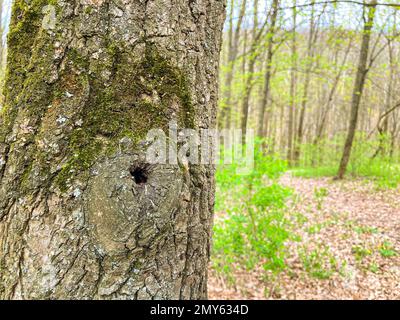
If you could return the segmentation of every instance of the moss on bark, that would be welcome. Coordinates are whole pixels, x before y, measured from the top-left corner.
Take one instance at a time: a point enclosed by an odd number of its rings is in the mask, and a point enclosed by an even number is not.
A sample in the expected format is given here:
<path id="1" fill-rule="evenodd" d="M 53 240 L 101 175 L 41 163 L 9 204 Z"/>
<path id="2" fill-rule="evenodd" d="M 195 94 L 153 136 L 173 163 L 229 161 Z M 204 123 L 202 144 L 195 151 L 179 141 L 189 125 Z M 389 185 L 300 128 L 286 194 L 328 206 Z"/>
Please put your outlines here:
<path id="1" fill-rule="evenodd" d="M 138 60 L 132 54 L 121 50 L 122 46 L 115 44 L 107 44 L 108 58 L 90 66 L 92 73 L 89 79 L 89 83 L 91 94 L 78 117 L 84 121 L 82 127 L 74 129 L 70 136 L 69 141 L 67 160 L 56 178 L 57 183 L 61 190 L 67 190 L 70 179 L 78 172 L 87 171 L 94 162 L 100 157 L 114 152 L 118 148 L 119 142 L 122 138 L 127 137 L 132 139 L 134 149 L 140 141 L 145 138 L 148 131 L 155 128 L 160 128 L 167 132 L 169 123 L 175 116 L 183 127 L 191 128 L 195 126 L 193 118 L 193 108 L 187 82 L 183 72 L 175 66 L 151 45 L 146 45 L 142 59 Z M 69 54 L 69 58 L 77 65 L 88 68 L 88 61 L 74 50 Z M 100 75 L 105 72 L 110 73 L 110 80 L 105 83 L 101 79 Z"/>

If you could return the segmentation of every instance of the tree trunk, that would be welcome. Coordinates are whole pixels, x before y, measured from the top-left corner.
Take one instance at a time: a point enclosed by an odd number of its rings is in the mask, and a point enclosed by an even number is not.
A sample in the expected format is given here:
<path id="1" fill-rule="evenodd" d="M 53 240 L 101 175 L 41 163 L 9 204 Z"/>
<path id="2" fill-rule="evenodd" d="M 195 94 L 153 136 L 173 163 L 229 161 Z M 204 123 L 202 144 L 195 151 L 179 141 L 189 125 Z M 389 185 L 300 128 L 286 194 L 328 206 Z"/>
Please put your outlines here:
<path id="1" fill-rule="evenodd" d="M 352 44 L 352 39 L 350 39 L 347 47 L 342 61 L 339 68 L 338 72 L 335 77 L 331 88 L 328 97 L 327 101 L 322 108 L 322 114 L 319 123 L 317 123 L 317 127 L 315 137 L 313 142 L 314 149 L 320 148 L 318 146 L 322 138 L 325 127 L 327 123 L 328 115 L 332 105 L 333 100 L 343 73 L 346 67 L 347 60 Z M 335 65 L 337 61 L 337 58 L 335 58 Z M 338 54 L 338 52 L 335 53 Z"/>
<path id="2" fill-rule="evenodd" d="M 263 97 L 261 103 L 259 107 L 258 130 L 258 137 L 264 137 L 264 124 L 265 112 L 270 89 L 270 83 L 272 72 L 272 64 L 274 39 L 276 22 L 277 20 L 278 10 L 279 4 L 279 0 L 273 0 L 272 7 L 271 22 L 269 30 L 268 39 L 266 65 L 266 69 L 264 79 L 264 88 Z"/>
<path id="3" fill-rule="evenodd" d="M 294 114 L 296 94 L 296 85 L 297 79 L 296 75 L 297 61 L 297 45 L 296 34 L 297 14 L 297 10 L 296 6 L 297 4 L 297 0 L 293 0 L 293 28 L 292 35 L 293 33 L 292 44 L 292 59 L 291 64 L 292 62 L 291 70 L 290 75 L 291 73 L 290 86 L 290 99 L 288 107 L 288 128 L 287 132 L 288 136 L 287 137 L 288 141 L 287 146 L 288 146 L 287 153 L 287 160 L 290 167 L 293 163 L 293 142 L 294 128 L 295 116 Z"/>
<path id="4" fill-rule="evenodd" d="M 391 138 L 390 141 L 389 156 L 391 160 L 393 160 L 395 148 L 396 146 L 396 142 L 398 135 L 398 117 L 393 117 L 391 135 L 390 133 Z"/>
<path id="5" fill-rule="evenodd" d="M 247 128 L 249 113 L 251 93 L 254 85 L 253 79 L 254 77 L 255 67 L 258 57 L 260 53 L 257 48 L 259 40 L 261 36 L 263 28 L 260 30 L 258 30 L 258 23 L 257 12 L 253 16 L 252 41 L 250 47 L 246 82 L 245 83 L 244 93 L 241 110 L 241 119 L 242 141 L 243 145 L 246 140 Z M 246 46 L 244 46 L 244 51 L 246 56 Z M 245 74 L 245 72 L 242 73 Z"/>
<path id="6" fill-rule="evenodd" d="M 239 45 L 239 38 L 241 30 L 243 19 L 245 15 L 246 9 L 246 5 L 247 1 L 243 0 L 241 6 L 239 16 L 234 34 L 233 31 L 233 8 L 235 2 L 231 1 L 230 22 L 228 34 L 229 41 L 228 46 L 228 69 L 226 73 L 225 79 L 224 98 L 224 106 L 221 113 L 220 120 L 220 127 L 223 127 L 224 122 L 226 128 L 230 128 L 231 124 L 232 103 L 232 89 L 235 69 L 235 65 L 238 53 Z"/>
<path id="7" fill-rule="evenodd" d="M 104 0 L 66 1 L 50 6 L 55 1 L 45 0 L 33 1 L 15 0 L 8 39 L 9 49 L 5 99 L 0 135 L 0 299 L 195 299 L 207 297 L 207 265 L 209 258 L 214 196 L 213 171 L 210 166 L 190 165 L 184 169 L 177 165 L 147 164 L 144 155 L 146 146 L 143 142 L 149 130 L 155 128 L 167 130 L 169 121 L 175 120 L 183 128 L 215 127 L 218 66 L 222 25 L 224 20 L 224 2 L 216 0 L 202 2 L 181 0 L 115 1 Z"/>
<path id="8" fill-rule="evenodd" d="M 297 132 L 295 135 L 295 141 L 293 159 L 293 163 L 298 166 L 299 162 L 301 149 L 301 145 L 303 141 L 305 119 L 306 109 L 307 108 L 309 91 L 311 79 L 311 72 L 314 64 L 315 48 L 318 36 L 317 31 L 317 24 L 319 23 L 319 19 L 314 20 L 315 12 L 315 0 L 311 1 L 311 11 L 309 36 L 308 40 L 307 49 L 306 66 L 304 83 L 303 88 L 303 93 L 301 103 Z"/>
<path id="9" fill-rule="evenodd" d="M 365 21 L 360 52 L 357 72 L 352 97 L 350 119 L 347 137 L 345 143 L 341 160 L 337 176 L 338 179 L 342 179 L 347 169 L 347 166 L 350 159 L 351 151 L 356 130 L 359 110 L 360 103 L 368 70 L 367 66 L 367 62 L 369 51 L 371 32 L 373 27 L 377 1 L 375 0 L 371 0 L 368 11 L 368 15 Z"/>
<path id="10" fill-rule="evenodd" d="M 372 158 L 376 158 L 380 153 L 382 156 L 386 156 L 388 152 L 387 140 L 389 131 L 389 121 L 390 109 L 392 105 L 393 95 L 393 86 L 395 70 L 394 53 L 394 49 L 391 43 L 391 39 L 388 39 L 388 45 L 389 67 L 389 76 L 386 93 L 385 101 L 383 113 L 383 119 L 379 117 L 377 128 L 378 132 L 378 138 L 379 144 L 377 149 L 373 154 Z"/>

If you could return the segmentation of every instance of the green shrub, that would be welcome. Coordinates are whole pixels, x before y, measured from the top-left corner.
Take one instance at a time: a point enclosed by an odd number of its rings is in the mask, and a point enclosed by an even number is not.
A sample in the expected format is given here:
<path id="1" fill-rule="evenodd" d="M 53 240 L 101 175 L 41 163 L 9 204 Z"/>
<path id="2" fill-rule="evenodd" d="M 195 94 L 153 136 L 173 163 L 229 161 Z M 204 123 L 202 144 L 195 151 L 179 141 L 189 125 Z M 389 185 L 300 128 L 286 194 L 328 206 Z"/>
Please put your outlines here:
<path id="1" fill-rule="evenodd" d="M 266 155 L 261 150 L 261 143 L 258 142 L 255 149 L 254 170 L 248 175 L 237 175 L 237 164 L 227 165 L 220 165 L 216 173 L 217 188 L 216 209 L 225 213 L 216 218 L 214 229 L 213 262 L 214 269 L 225 274 L 229 277 L 234 268 L 252 269 L 261 265 L 264 269 L 277 273 L 285 268 L 285 257 L 286 253 L 285 242 L 292 237 L 289 228 L 290 224 L 285 215 L 285 201 L 291 195 L 292 191 L 278 183 L 278 178 L 287 170 L 286 162 L 281 160 L 276 155 Z"/>

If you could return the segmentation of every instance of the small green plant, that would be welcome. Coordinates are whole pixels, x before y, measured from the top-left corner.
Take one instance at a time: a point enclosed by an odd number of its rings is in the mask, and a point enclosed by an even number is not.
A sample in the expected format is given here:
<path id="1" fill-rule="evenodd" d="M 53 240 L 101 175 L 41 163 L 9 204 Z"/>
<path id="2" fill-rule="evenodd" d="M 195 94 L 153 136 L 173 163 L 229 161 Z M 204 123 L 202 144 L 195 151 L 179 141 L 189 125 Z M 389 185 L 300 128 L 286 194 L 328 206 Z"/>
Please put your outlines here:
<path id="1" fill-rule="evenodd" d="M 318 233 L 324 228 L 328 227 L 337 223 L 338 222 L 334 219 L 330 219 L 320 223 L 315 223 L 317 224 L 312 225 L 305 230 L 310 234 L 314 234 Z"/>
<path id="2" fill-rule="evenodd" d="M 383 257 L 388 258 L 392 257 L 397 255 L 397 253 L 395 249 L 394 248 L 393 244 L 388 241 L 384 241 L 380 247 L 379 250 L 380 253 Z"/>
<path id="3" fill-rule="evenodd" d="M 316 199 L 317 203 L 317 209 L 320 210 L 322 209 L 323 202 L 326 197 L 327 197 L 329 193 L 327 189 L 327 188 L 322 187 L 320 188 L 315 188 L 314 191 L 314 195 Z"/>
<path id="4" fill-rule="evenodd" d="M 378 264 L 374 262 L 372 262 L 371 264 L 370 262 L 369 269 L 368 267 L 369 271 L 370 271 L 374 273 L 378 273 L 380 269 Z"/>
<path id="5" fill-rule="evenodd" d="M 315 234 L 320 232 L 323 226 L 323 224 L 322 223 L 318 223 L 316 224 L 311 226 L 306 229 L 309 234 Z"/>
<path id="6" fill-rule="evenodd" d="M 297 225 L 298 226 L 302 226 L 306 223 L 307 223 L 309 219 L 304 215 L 300 213 L 295 213 L 293 214 L 295 222 Z"/>
<path id="7" fill-rule="evenodd" d="M 357 262 L 362 262 L 363 259 L 368 256 L 372 255 L 373 251 L 369 249 L 361 246 L 360 245 L 356 245 L 352 247 L 352 252 Z"/>
<path id="8" fill-rule="evenodd" d="M 324 245 L 319 244 L 315 249 L 309 250 L 305 247 L 301 248 L 299 251 L 299 256 L 306 272 L 312 276 L 319 279 L 328 279 L 337 271 L 337 267 L 338 263 L 336 257 L 330 252 L 329 248 Z"/>
<path id="9" fill-rule="evenodd" d="M 378 228 L 374 227 L 359 225 L 361 226 L 355 226 L 354 229 L 358 234 L 375 234 L 379 232 Z"/>

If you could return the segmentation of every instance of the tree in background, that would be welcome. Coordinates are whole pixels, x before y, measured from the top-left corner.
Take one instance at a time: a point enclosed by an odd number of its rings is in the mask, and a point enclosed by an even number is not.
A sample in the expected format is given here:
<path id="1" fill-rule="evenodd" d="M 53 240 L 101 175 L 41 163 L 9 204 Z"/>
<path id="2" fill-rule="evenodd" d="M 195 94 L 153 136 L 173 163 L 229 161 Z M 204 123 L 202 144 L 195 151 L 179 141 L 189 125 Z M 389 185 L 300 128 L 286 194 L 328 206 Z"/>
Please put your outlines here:
<path id="1" fill-rule="evenodd" d="M 270 82 L 272 74 L 272 62 L 274 51 L 275 38 L 277 19 L 278 18 L 279 0 L 273 0 L 271 12 L 271 20 L 269 30 L 267 37 L 267 55 L 265 63 L 266 67 L 264 78 L 264 86 L 263 95 L 261 103 L 259 107 L 258 124 L 258 136 L 263 137 L 265 134 L 265 127 L 264 125 L 266 121 L 265 117 L 265 113 L 270 89 Z"/>
<path id="2" fill-rule="evenodd" d="M 287 144 L 287 160 L 290 166 L 292 165 L 293 157 L 293 143 L 295 120 L 295 103 L 297 75 L 296 73 L 297 65 L 297 36 L 296 32 L 297 18 L 297 9 L 296 5 L 298 0 L 293 0 L 293 9 L 292 13 L 293 21 L 292 37 L 291 50 L 291 55 L 290 78 L 290 97 L 288 105 L 288 115 Z"/>
<path id="3" fill-rule="evenodd" d="M 230 11 L 226 35 L 228 44 L 232 42 L 233 29 L 237 35 L 238 51 L 233 63 L 227 61 L 221 84 L 225 97 L 230 97 L 221 101 L 220 126 L 229 128 L 236 125 L 245 131 L 249 128 L 255 129 L 259 137 L 264 139 L 270 152 L 276 152 L 292 166 L 313 165 L 330 165 L 337 175 L 339 163 L 342 177 L 349 163 L 354 170 L 354 164 L 359 157 L 358 153 L 363 147 L 366 158 L 388 155 L 395 157 L 399 150 L 398 145 L 399 127 L 396 123 L 400 113 L 396 105 L 400 97 L 394 90 L 399 73 L 399 52 L 398 34 L 394 25 L 400 6 L 393 1 L 382 3 L 372 1 L 351 3 L 344 1 L 327 2 L 288 0 L 253 1 L 254 8 L 245 7 L 241 1 Z M 229 56 L 230 44 L 224 56 Z M 366 150 L 366 144 L 371 144 L 372 148 Z M 241 67 L 231 68 L 235 63 Z M 229 109 L 229 118 L 225 115 Z"/>
<path id="4" fill-rule="evenodd" d="M 229 128 L 231 124 L 231 112 L 232 114 L 231 106 L 233 102 L 232 99 L 232 86 L 235 67 L 237 57 L 239 48 L 239 43 L 241 28 L 246 8 L 246 0 L 243 0 L 241 4 L 238 20 L 234 31 L 233 32 L 234 6 L 234 2 L 235 1 L 231 0 L 229 4 L 229 15 L 228 19 L 229 23 L 228 36 L 228 48 L 227 71 L 225 76 L 225 80 L 223 92 L 223 102 L 224 106 L 221 111 L 220 120 L 220 127 L 224 121 L 225 127 Z"/>
<path id="5" fill-rule="evenodd" d="M 367 65 L 368 60 L 371 35 L 372 30 L 374 26 L 374 22 L 376 10 L 377 0 L 371 0 L 368 8 L 364 7 L 368 17 L 364 17 L 364 25 L 362 38 L 362 42 L 359 55 L 358 65 L 352 96 L 350 115 L 349 127 L 337 176 L 338 179 L 342 179 L 346 171 L 349 160 L 356 130 L 361 98 L 363 93 L 365 82 L 369 69 Z"/>

